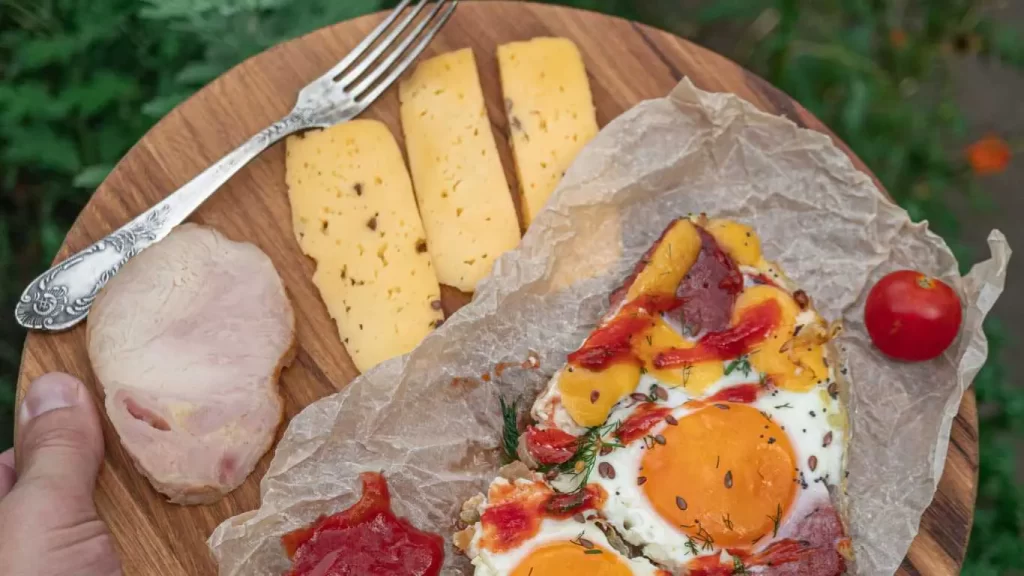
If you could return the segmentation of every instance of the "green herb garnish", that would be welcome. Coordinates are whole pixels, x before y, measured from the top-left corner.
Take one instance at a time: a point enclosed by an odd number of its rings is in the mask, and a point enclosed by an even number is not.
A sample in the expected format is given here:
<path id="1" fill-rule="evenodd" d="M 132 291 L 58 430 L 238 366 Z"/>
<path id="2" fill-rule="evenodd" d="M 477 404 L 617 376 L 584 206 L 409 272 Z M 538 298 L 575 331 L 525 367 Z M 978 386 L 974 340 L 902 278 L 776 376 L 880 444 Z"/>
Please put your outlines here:
<path id="1" fill-rule="evenodd" d="M 571 493 L 580 491 L 585 487 L 590 474 L 596 466 L 597 458 L 603 448 L 620 448 L 624 446 L 617 442 L 603 440 L 605 436 L 612 435 L 619 425 L 618 421 L 606 425 L 591 427 L 580 437 L 577 449 L 573 457 L 569 460 L 555 467 L 562 473 L 571 475 L 576 481 L 575 487 Z"/>
<path id="2" fill-rule="evenodd" d="M 499 397 L 499 401 L 502 413 L 503 421 L 502 446 L 503 450 L 503 459 L 508 463 L 518 460 L 518 455 L 517 453 L 520 433 L 518 427 L 518 415 L 520 399 L 518 397 L 510 403 L 506 403 L 504 397 Z"/>
<path id="3" fill-rule="evenodd" d="M 778 531 L 782 515 L 781 504 L 777 504 L 777 510 L 775 516 L 768 516 L 769 519 L 773 521 L 773 538 L 777 536 Z"/>
<path id="4" fill-rule="evenodd" d="M 752 369 L 747 355 L 743 355 L 727 364 L 723 374 L 728 375 L 737 370 L 743 371 L 744 375 L 749 375 Z"/>
<path id="5" fill-rule="evenodd" d="M 694 556 L 699 556 L 699 551 L 694 541 L 691 537 L 687 536 L 687 540 L 685 546 L 690 554 Z"/>

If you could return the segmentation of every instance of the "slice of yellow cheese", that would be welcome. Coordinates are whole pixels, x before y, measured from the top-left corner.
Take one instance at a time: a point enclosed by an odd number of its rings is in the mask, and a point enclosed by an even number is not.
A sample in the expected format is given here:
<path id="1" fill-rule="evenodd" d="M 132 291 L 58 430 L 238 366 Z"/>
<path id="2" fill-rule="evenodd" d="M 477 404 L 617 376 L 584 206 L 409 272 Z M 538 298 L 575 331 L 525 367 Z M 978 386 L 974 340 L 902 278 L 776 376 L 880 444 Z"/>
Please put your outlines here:
<path id="1" fill-rule="evenodd" d="M 426 248 L 426 239 L 411 185 L 397 142 L 384 124 L 370 120 L 358 120 L 288 138 L 286 145 L 286 178 L 295 234 L 302 251 L 318 263 L 313 279 L 356 367 L 362 372 L 387 359 L 409 352 L 442 320 L 439 283 Z"/>
<path id="2" fill-rule="evenodd" d="M 410 77 L 399 84 L 400 113 L 415 190 L 427 236 L 429 250 L 441 283 L 469 292 L 474 291 L 478 282 L 489 274 L 496 257 L 519 244 L 520 232 L 514 206 L 490 126 L 473 53 L 469 48 L 443 54 L 420 63 Z"/>
<path id="3" fill-rule="evenodd" d="M 566 38 L 536 38 L 528 41 L 505 44 L 497 48 L 501 83 L 510 130 L 510 137 L 522 199 L 525 224 L 529 224 L 544 205 L 581 148 L 598 133 L 598 128 L 592 97 L 583 61 L 576 45 Z"/>

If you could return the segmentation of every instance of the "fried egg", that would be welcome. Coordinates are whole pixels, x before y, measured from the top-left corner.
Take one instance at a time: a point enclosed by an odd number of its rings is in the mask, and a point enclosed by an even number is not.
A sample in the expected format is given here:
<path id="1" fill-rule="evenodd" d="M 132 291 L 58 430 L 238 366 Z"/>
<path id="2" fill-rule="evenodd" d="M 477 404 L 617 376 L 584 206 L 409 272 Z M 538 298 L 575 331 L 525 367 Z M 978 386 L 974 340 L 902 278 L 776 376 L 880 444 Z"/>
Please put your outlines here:
<path id="1" fill-rule="evenodd" d="M 702 218 L 674 221 L 641 260 L 626 283 L 610 297 L 611 311 L 551 380 L 530 411 L 538 429 L 557 429 L 580 440 L 570 460 L 526 448 L 528 465 L 546 470 L 549 489 L 564 493 L 591 487 L 603 494 L 585 519 L 631 546 L 619 547 L 674 573 L 754 572 L 789 562 L 812 565 L 824 573 L 841 573 L 851 548 L 839 510 L 845 478 L 846 419 L 836 376 L 838 368 L 827 343 L 838 333 L 838 325 L 828 325 L 777 266 L 761 257 L 759 240 L 748 225 Z"/>
<path id="2" fill-rule="evenodd" d="M 474 576 L 563 576 L 567 574 L 584 574 L 598 576 L 669 576 L 646 558 L 630 558 L 615 548 L 598 525 L 596 512 L 592 509 L 569 517 L 544 516 L 537 505 L 540 500 L 554 494 L 539 477 L 509 481 L 499 478 L 492 485 L 488 495 L 477 507 L 482 519 L 473 526 L 473 536 L 466 551 L 475 569 Z"/>
<path id="3" fill-rule="evenodd" d="M 643 437 L 597 457 L 596 471 L 588 481 L 602 486 L 609 496 L 600 512 L 628 543 L 641 547 L 646 557 L 675 570 L 700 556 L 720 554 L 723 549 L 760 550 L 786 532 L 788 520 L 805 516 L 811 508 L 829 500 L 828 487 L 839 483 L 843 472 L 842 449 L 845 431 L 837 403 L 831 397 L 823 380 L 820 392 L 795 392 L 779 389 L 763 392 L 751 403 L 723 401 L 702 402 L 688 395 L 683 387 L 669 388 L 649 374 L 645 374 L 636 392 L 653 398 L 652 386 L 662 386 L 665 393 L 655 403 L 668 414 Z M 753 370 L 734 369 L 706 390 L 706 398 L 760 380 Z M 608 422 L 624 422 L 649 403 L 625 400 L 612 411 Z"/>

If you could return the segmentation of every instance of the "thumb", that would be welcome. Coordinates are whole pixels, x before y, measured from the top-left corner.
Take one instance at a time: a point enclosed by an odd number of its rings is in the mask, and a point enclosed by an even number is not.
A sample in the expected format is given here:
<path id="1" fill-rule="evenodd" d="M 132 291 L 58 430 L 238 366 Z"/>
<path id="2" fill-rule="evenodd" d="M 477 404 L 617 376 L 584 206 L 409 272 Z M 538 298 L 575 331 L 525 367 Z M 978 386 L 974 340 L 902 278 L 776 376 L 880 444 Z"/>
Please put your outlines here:
<path id="1" fill-rule="evenodd" d="M 42 491 L 46 497 L 69 512 L 73 510 L 92 510 L 95 482 L 103 457 L 102 432 L 97 412 L 87 389 L 78 379 L 64 373 L 49 373 L 34 381 L 30 386 L 19 413 L 19 428 L 16 442 L 18 473 L 17 488 Z"/>

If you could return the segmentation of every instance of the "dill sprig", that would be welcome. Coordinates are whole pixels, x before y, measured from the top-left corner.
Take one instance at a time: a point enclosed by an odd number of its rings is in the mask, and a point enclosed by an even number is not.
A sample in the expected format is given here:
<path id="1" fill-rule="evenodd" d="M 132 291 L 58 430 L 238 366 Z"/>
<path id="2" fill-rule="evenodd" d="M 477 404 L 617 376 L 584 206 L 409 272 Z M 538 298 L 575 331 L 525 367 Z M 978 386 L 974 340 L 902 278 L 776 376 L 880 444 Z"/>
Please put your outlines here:
<path id="1" fill-rule="evenodd" d="M 685 546 L 688 552 L 693 556 L 699 556 L 699 550 L 697 546 L 692 537 L 687 536 L 687 540 Z"/>
<path id="2" fill-rule="evenodd" d="M 713 550 L 714 540 L 711 534 L 702 526 L 698 525 L 698 531 L 696 535 L 697 540 L 701 543 L 701 548 L 704 550 Z"/>
<path id="3" fill-rule="evenodd" d="M 733 555 L 733 568 L 732 575 L 745 575 L 750 574 L 743 562 L 739 557 Z"/>
<path id="4" fill-rule="evenodd" d="M 767 516 L 773 523 L 773 538 L 777 536 L 782 514 L 781 504 L 777 504 L 777 508 L 775 516 Z"/>
<path id="5" fill-rule="evenodd" d="M 506 403 L 504 397 L 499 397 L 499 401 L 503 419 L 502 446 L 505 463 L 509 463 L 519 459 L 517 453 L 520 433 L 518 427 L 518 415 L 520 399 L 518 397 L 510 403 Z"/>
<path id="6" fill-rule="evenodd" d="M 580 437 L 577 449 L 573 457 L 569 460 L 556 467 L 560 472 L 571 475 L 575 482 L 575 487 L 570 493 L 579 491 L 584 488 L 591 473 L 596 466 L 598 456 L 603 448 L 620 448 L 624 446 L 617 442 L 604 440 L 605 436 L 611 435 L 619 425 L 617 421 L 606 425 L 591 427 Z"/>
<path id="7" fill-rule="evenodd" d="M 749 375 L 752 370 L 748 355 L 743 355 L 727 364 L 723 375 L 728 375 L 737 370 L 743 371 L 744 375 Z"/>

